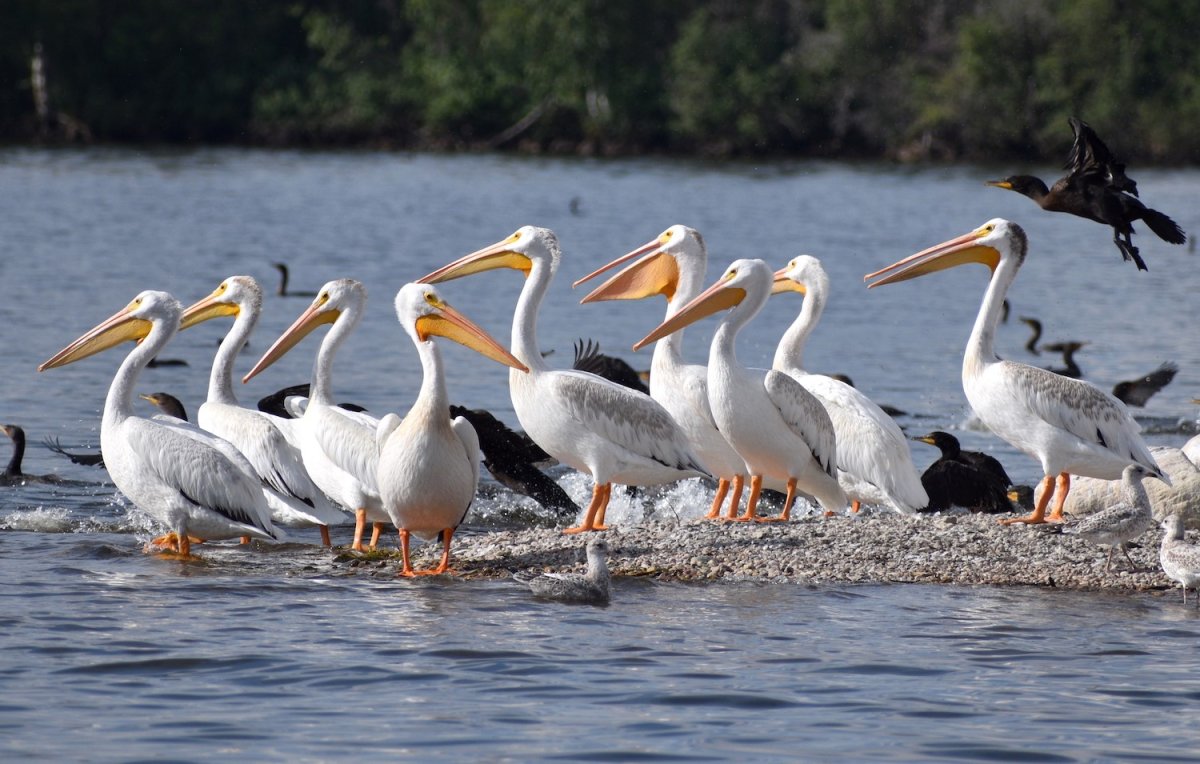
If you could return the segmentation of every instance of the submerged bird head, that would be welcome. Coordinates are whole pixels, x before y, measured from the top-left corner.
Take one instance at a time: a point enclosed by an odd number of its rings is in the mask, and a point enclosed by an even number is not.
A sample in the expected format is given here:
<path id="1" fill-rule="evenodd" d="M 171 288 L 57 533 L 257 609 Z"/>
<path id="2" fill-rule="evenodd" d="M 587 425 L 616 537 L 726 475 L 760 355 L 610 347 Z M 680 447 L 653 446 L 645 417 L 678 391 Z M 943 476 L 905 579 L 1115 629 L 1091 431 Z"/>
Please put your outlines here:
<path id="1" fill-rule="evenodd" d="M 1001 218 L 994 218 L 978 228 L 968 233 L 921 251 L 864 277 L 865 281 L 876 280 L 868 285 L 869 288 L 919 277 L 937 271 L 969 263 L 983 263 L 994 273 L 1001 262 L 1008 258 L 1013 258 L 1019 263 L 1023 261 L 1027 247 L 1027 238 L 1021 226 Z"/>
<path id="2" fill-rule="evenodd" d="M 397 317 L 404 329 L 416 343 L 428 342 L 433 335 L 441 336 L 459 343 L 501 364 L 527 372 L 527 367 L 514 357 L 486 332 L 450 306 L 441 296 L 436 288 L 430 284 L 408 283 L 398 291 L 394 303 Z"/>
<path id="3" fill-rule="evenodd" d="M 185 329 L 213 318 L 229 316 L 249 315 L 256 321 L 262 307 L 263 295 L 261 287 L 253 277 L 240 275 L 227 278 L 209 295 L 186 309 L 181 320 L 181 330 Z"/>
<path id="4" fill-rule="evenodd" d="M 1011 190 L 1036 200 L 1045 196 L 1048 192 L 1048 188 L 1042 180 L 1034 176 L 1024 175 L 1013 175 L 1000 180 L 986 181 L 986 185 Z"/>
<path id="5" fill-rule="evenodd" d="M 245 383 L 275 362 L 319 326 L 335 322 L 344 315 L 350 329 L 360 321 L 367 297 L 366 289 L 361 282 L 351 279 L 338 279 L 326 283 L 310 305 L 275 342 L 243 378 Z"/>
<path id="6" fill-rule="evenodd" d="M 418 283 L 436 284 L 476 273 L 502 268 L 508 268 L 520 271 L 527 277 L 537 264 L 550 269 L 551 273 L 556 271 L 562 254 L 556 236 L 551 229 L 527 225 L 522 227 L 505 239 L 471 253 L 418 279 Z"/>
<path id="7" fill-rule="evenodd" d="M 582 299 L 581 303 L 605 300 L 634 299 L 663 295 L 671 303 L 679 286 L 681 270 L 690 269 L 702 275 L 706 267 L 706 249 L 699 231 L 676 223 L 645 244 L 612 261 L 575 282 L 573 286 L 577 286 L 621 265 L 634 261 Z"/>
<path id="8" fill-rule="evenodd" d="M 111 348 L 125 341 L 142 341 L 156 324 L 166 327 L 172 334 L 178 329 L 182 310 L 181 304 L 167 292 L 148 290 L 142 292 L 120 311 L 85 334 L 38 367 L 39 371 L 66 365 Z"/>
<path id="9" fill-rule="evenodd" d="M 638 350 L 703 318 L 721 311 L 731 309 L 745 302 L 754 308 L 750 318 L 760 310 L 769 296 L 773 280 L 773 272 L 764 261 L 756 259 L 740 259 L 733 262 L 715 283 L 684 306 L 645 337 L 633 346 L 633 350 Z"/>

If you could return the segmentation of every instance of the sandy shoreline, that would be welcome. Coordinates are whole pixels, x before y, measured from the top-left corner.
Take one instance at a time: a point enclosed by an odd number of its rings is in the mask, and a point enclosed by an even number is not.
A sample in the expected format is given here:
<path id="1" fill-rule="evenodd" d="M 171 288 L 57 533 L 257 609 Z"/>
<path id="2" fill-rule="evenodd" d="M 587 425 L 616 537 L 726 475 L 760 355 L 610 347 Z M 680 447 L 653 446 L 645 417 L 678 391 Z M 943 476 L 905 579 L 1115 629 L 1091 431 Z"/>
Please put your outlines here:
<path id="1" fill-rule="evenodd" d="M 1129 552 L 1140 569 L 1133 572 L 1118 551 L 1108 574 L 1104 572 L 1106 549 L 1046 526 L 1001 526 L 994 515 L 932 515 L 913 517 L 881 512 L 863 516 L 803 517 L 787 523 L 744 524 L 662 520 L 616 526 L 605 532 L 610 548 L 609 563 L 613 576 L 646 576 L 675 581 L 877 582 L 951 583 L 965 585 L 1029 585 L 1092 590 L 1159 590 L 1173 586 L 1158 566 L 1158 547 L 1162 532 L 1157 528 L 1143 535 Z M 564 536 L 559 529 L 459 533 L 454 540 L 453 567 L 464 578 L 506 578 L 514 570 L 581 571 L 585 568 L 582 550 L 588 536 Z M 398 553 L 384 552 L 360 558 L 350 553 L 338 555 L 337 563 L 377 575 L 395 575 Z M 415 568 L 431 566 L 441 545 L 427 544 L 413 555 Z"/>

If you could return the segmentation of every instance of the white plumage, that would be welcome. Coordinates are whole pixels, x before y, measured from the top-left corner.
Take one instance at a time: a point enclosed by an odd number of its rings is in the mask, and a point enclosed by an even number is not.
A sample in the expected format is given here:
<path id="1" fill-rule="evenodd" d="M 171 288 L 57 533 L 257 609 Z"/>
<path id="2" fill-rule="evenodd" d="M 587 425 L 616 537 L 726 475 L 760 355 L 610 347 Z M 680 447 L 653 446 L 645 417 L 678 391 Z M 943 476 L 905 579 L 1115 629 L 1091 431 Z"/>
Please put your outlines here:
<path id="1" fill-rule="evenodd" d="M 804 369 L 803 352 L 808 338 L 820 319 L 829 293 L 829 279 L 818 259 L 802 254 L 775 274 L 773 292 L 798 291 L 804 295 L 802 310 L 783 336 L 776 350 L 772 367 L 788 374 L 819 400 L 827 411 L 836 434 L 838 479 L 843 489 L 855 503 L 882 504 L 903 513 L 912 513 L 927 506 L 930 500 L 922 485 L 905 437 L 896 422 L 864 394 L 849 385 L 825 375 L 810 373 Z"/>
<path id="2" fill-rule="evenodd" d="M 592 499 L 581 525 L 566 530 L 570 533 L 604 529 L 604 517 L 613 484 L 652 485 L 707 474 L 690 450 L 681 430 L 663 407 L 649 396 L 585 372 L 548 369 L 536 341 L 537 312 L 558 268 L 561 254 L 556 236 L 549 229 L 525 226 L 504 240 L 462 258 L 420 279 L 421 283 L 436 283 L 499 267 L 520 270 L 527 276 L 514 315 L 511 352 L 530 372 L 510 370 L 510 395 L 520 424 L 537 445 L 564 464 L 591 475 L 595 483 Z"/>
<path id="3" fill-rule="evenodd" d="M 686 363 L 682 357 L 683 329 L 658 340 L 652 358 L 649 384 L 651 397 L 663 405 L 678 425 L 702 464 L 719 482 L 708 518 L 716 518 L 731 485 L 728 517 L 735 516 L 747 469 L 746 464 L 719 431 L 709 403 L 707 369 L 704 365 Z M 662 294 L 667 300 L 666 319 L 670 318 L 703 290 L 707 255 L 703 240 L 698 232 L 686 226 L 674 225 L 646 244 L 576 282 L 576 286 L 608 270 L 638 258 L 583 299 L 584 303 L 601 300 L 637 299 Z"/>
<path id="4" fill-rule="evenodd" d="M 377 482 L 378 456 L 375 428 L 378 422 L 361 414 L 352 415 L 334 404 L 332 373 L 337 349 L 361 319 L 366 304 L 366 290 L 360 282 L 350 279 L 340 279 L 326 283 L 308 308 L 276 341 L 243 379 L 247 381 L 275 362 L 318 326 L 329 322 L 333 325 L 322 341 L 316 356 L 308 403 L 301 418 L 294 420 L 293 433 L 299 443 L 304 465 L 313 481 L 326 495 L 355 512 L 356 526 L 352 549 L 363 550 L 362 538 L 366 521 L 375 523 L 372 548 L 383 524 L 390 519 L 383 510 Z"/>
<path id="5" fill-rule="evenodd" d="M 1120 401 L 1085 381 L 1067 378 L 1040 368 L 999 359 L 994 352 L 995 331 L 1006 293 L 1026 256 L 1027 240 L 1024 231 L 1015 224 L 997 217 L 972 232 L 917 253 L 864 278 L 880 277 L 870 287 L 901 281 L 970 262 L 987 264 L 992 275 L 964 353 L 962 377 L 965 394 L 981 421 L 998 436 L 1040 461 L 1044 475 L 1042 496 L 1029 516 L 1000 522 L 1045 523 L 1045 508 L 1052 494 L 1056 498 L 1049 520 L 1059 521 L 1070 486 L 1069 473 L 1108 479 L 1117 479 L 1128 464 L 1138 463 L 1157 475 L 1162 475 L 1139 433 L 1140 428 Z"/>
<path id="6" fill-rule="evenodd" d="M 1171 579 L 1180 583 L 1183 593 L 1183 600 L 1186 605 L 1188 588 L 1200 589 L 1200 546 L 1186 542 L 1184 532 L 1184 523 L 1178 515 L 1169 515 L 1162 523 L 1164 534 L 1160 547 L 1159 560 L 1164 573 Z"/>
<path id="7" fill-rule="evenodd" d="M 218 348 L 210 375 L 207 401 L 197 411 L 197 423 L 203 428 L 234 444 L 249 462 L 265 486 L 273 522 L 288 527 L 320 527 L 323 543 L 329 545 L 328 525 L 341 523 L 346 516 L 317 487 L 304 467 L 299 447 L 289 442 L 284 428 L 292 428 L 289 421 L 259 411 L 240 407 L 233 391 L 233 365 L 257 323 L 262 307 L 262 289 L 250 276 L 233 276 L 222 282 L 212 294 L 188 308 L 184 313 L 181 324 L 184 329 L 206 320 L 223 316 L 236 316 L 233 325 Z"/>
<path id="8" fill-rule="evenodd" d="M 65 365 L 112 347 L 126 340 L 140 340 L 119 367 L 106 398 L 101 430 L 101 444 L 109 474 L 123 494 L 173 533 L 179 553 L 189 557 L 191 537 L 209 540 L 248 536 L 276 539 L 265 498 L 251 466 L 232 445 L 181 420 L 163 416 L 147 419 L 133 414 L 133 392 L 140 372 L 177 333 L 183 308 L 169 293 L 145 290 L 126 307 L 42 364 L 39 371 Z"/>
<path id="9" fill-rule="evenodd" d="M 753 520 L 764 476 L 785 483 L 788 495 L 781 519 L 787 519 L 798 490 L 813 496 L 827 512 L 841 511 L 848 501 L 836 478 L 836 437 L 828 414 L 818 400 L 784 372 L 746 368 L 736 360 L 735 345 L 737 333 L 757 315 L 771 294 L 773 274 L 762 260 L 741 259 L 730 265 L 721 278 L 635 345 L 635 350 L 719 310 L 729 309 L 713 337 L 707 369 L 708 392 L 713 415 L 720 431 L 747 465 L 751 478 L 751 490 L 746 512 L 737 519 Z"/>

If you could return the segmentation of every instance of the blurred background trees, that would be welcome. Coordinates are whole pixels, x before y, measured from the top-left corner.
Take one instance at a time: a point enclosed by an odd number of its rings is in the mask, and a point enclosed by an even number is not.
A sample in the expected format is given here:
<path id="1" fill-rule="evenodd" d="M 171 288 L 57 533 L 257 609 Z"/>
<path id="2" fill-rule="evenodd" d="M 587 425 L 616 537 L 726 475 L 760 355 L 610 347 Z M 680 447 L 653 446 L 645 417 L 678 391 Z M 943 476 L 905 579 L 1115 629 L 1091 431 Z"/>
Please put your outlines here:
<path id="1" fill-rule="evenodd" d="M 168 0 L 6 0 L 0 13 L 0 138 L 9 142 L 90 138 L 102 142 L 233 143 L 264 145 L 361 145 L 418 148 L 497 148 L 536 152 L 603 154 L 651 152 L 735 155 L 855 156 L 918 160 L 1027 158 L 1059 161 L 1070 143 L 1067 115 L 1088 119 L 1121 155 L 1136 161 L 1195 162 L 1200 156 L 1200 53 L 1200 4 L 1155 0 L 634 0 L 299 0 L 281 3 L 223 0 L 187 4 Z M 46 87 L 32 71 L 38 58 Z"/>

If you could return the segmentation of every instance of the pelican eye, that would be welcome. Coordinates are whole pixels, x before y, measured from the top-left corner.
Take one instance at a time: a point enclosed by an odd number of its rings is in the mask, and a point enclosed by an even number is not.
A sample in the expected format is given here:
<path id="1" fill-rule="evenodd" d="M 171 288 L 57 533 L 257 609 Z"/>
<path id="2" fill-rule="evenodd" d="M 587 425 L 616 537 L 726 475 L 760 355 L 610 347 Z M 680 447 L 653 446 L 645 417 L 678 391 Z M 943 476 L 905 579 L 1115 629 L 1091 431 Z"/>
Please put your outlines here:
<path id="1" fill-rule="evenodd" d="M 430 305 L 436 307 L 440 307 L 440 301 L 436 293 L 430 291 L 425 293 L 424 297 L 426 302 Z"/>

